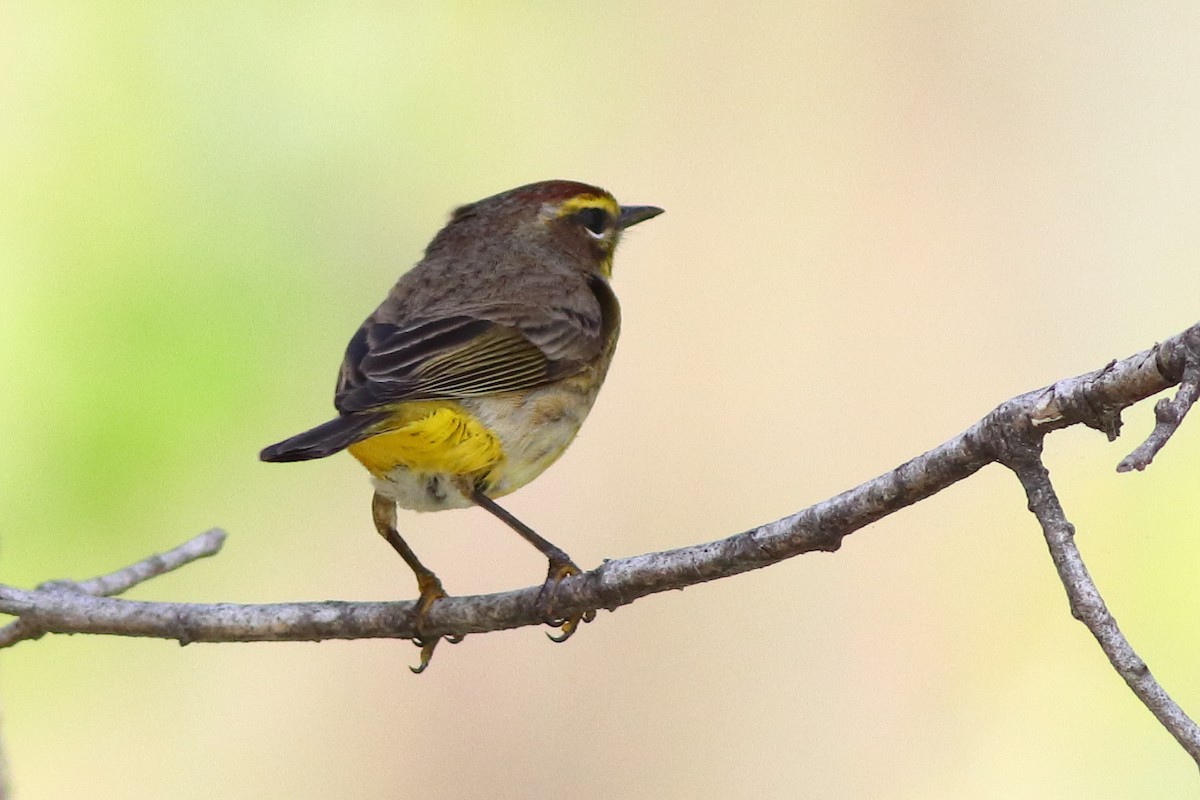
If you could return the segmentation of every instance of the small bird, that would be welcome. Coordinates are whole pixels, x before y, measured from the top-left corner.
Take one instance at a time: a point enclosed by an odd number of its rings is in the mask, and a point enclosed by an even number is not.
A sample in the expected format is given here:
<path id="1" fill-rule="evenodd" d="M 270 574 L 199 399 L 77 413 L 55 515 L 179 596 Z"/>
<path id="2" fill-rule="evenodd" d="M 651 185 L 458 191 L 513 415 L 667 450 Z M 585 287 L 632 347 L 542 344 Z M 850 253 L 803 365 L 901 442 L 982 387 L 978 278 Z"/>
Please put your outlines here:
<path id="1" fill-rule="evenodd" d="M 422 260 L 400 278 L 381 305 L 366 319 L 348 344 L 333 398 L 338 417 L 262 450 L 263 461 L 282 462 L 322 458 L 346 449 L 371 473 L 375 490 L 372 507 L 375 528 L 415 572 L 419 593 L 415 620 L 418 633 L 430 606 L 446 594 L 438 577 L 422 563 L 396 530 L 397 506 L 423 512 L 479 505 L 506 523 L 549 559 L 548 574 L 538 601 L 551 624 L 561 625 L 560 642 L 572 634 L 584 615 L 555 619 L 549 605 L 558 582 L 581 571 L 566 553 L 499 506 L 494 500 L 526 485 L 554 462 L 573 440 L 595 400 L 613 356 L 620 325 L 619 305 L 609 283 L 614 253 L 624 229 L 663 213 L 655 206 L 622 206 L 605 190 L 579 182 L 555 180 L 526 185 L 459 207 L 429 245 Z M 428 664 L 439 637 L 419 638 L 422 671 Z"/>

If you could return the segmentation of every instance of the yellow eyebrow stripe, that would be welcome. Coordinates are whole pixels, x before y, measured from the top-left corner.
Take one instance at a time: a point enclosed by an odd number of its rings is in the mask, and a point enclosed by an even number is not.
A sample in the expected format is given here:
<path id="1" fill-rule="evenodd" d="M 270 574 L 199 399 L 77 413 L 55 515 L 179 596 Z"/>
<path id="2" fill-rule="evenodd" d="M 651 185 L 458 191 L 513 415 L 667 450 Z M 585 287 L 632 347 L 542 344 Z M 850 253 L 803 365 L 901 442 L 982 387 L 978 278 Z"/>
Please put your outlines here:
<path id="1" fill-rule="evenodd" d="M 608 212 L 615 220 L 620 215 L 620 205 L 609 195 L 582 194 L 571 198 L 559 205 L 557 215 L 561 218 L 572 214 L 584 208 L 601 208 Z"/>

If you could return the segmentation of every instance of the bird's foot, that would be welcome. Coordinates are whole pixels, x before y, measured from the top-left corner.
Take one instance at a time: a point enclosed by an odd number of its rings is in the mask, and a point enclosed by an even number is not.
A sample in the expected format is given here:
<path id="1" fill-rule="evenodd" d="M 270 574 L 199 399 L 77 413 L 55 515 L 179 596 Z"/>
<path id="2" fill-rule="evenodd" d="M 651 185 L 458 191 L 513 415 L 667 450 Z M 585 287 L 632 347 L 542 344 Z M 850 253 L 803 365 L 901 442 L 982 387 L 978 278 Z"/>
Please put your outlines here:
<path id="1" fill-rule="evenodd" d="M 409 668 L 415 674 L 421 674 L 428 666 L 438 643 L 444 638 L 452 644 L 462 642 L 463 636 L 457 636 L 425 635 L 423 631 L 428 611 L 435 601 L 448 596 L 436 575 L 430 572 L 416 576 L 420 594 L 414 610 L 413 628 L 416 632 L 412 642 L 421 649 L 419 666 Z"/>
<path id="2" fill-rule="evenodd" d="M 554 595 L 560 582 L 567 577 L 582 574 L 582 570 L 568 558 L 555 559 L 551 558 L 547 578 L 536 600 L 537 606 L 543 617 L 549 625 L 560 628 L 561 634 L 557 635 L 547 634 L 548 638 L 557 643 L 564 642 L 574 634 L 581 622 L 586 623 L 591 622 L 596 616 L 595 610 L 591 609 L 564 617 L 554 613 L 553 605 Z"/>

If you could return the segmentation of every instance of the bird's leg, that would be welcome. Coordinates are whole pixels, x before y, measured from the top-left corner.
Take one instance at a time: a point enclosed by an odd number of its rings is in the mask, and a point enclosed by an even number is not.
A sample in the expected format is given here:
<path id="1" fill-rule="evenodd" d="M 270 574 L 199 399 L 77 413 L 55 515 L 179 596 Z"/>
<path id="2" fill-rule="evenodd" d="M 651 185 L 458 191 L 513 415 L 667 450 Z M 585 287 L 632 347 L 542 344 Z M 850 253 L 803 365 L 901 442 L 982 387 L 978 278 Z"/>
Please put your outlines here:
<path id="1" fill-rule="evenodd" d="M 504 522 L 542 553 L 549 561 L 548 574 L 536 602 L 550 625 L 561 626 L 561 636 L 549 636 L 553 641 L 562 642 L 571 636 L 582 622 L 590 622 L 596 617 L 593 609 L 563 618 L 553 615 L 553 595 L 558 585 L 564 578 L 583 573 L 563 550 L 542 537 L 483 493 L 482 489 L 474 488 L 469 495 L 472 501 Z"/>
<path id="2" fill-rule="evenodd" d="M 396 527 L 397 518 L 395 502 L 375 492 L 372 504 L 373 519 L 378 532 L 396 551 L 404 560 L 415 575 L 419 590 L 419 596 L 415 610 L 414 627 L 417 633 L 414 643 L 421 648 L 420 663 L 418 667 L 409 667 L 417 674 L 422 673 L 429 663 L 440 636 L 425 637 L 421 632 L 427 612 L 435 600 L 447 596 L 438 577 L 420 562 L 414 552 L 399 534 Z"/>

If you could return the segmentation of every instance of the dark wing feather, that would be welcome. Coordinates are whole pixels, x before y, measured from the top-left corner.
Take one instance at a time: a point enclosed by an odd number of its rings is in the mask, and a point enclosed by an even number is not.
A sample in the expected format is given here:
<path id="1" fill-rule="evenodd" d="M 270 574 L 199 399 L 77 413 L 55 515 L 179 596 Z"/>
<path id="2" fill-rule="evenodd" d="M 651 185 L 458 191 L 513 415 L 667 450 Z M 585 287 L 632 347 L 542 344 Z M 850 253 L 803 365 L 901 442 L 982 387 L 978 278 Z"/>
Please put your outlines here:
<path id="1" fill-rule="evenodd" d="M 370 435 L 376 425 L 386 420 L 387 412 L 367 413 L 341 416 L 314 428 L 263 449 L 260 454 L 260 459 L 269 462 L 283 462 L 307 460 L 329 456 Z"/>
<path id="2" fill-rule="evenodd" d="M 399 324 L 368 320 L 352 340 L 346 354 L 335 399 L 336 406 L 344 415 L 407 400 L 461 398 L 534 388 L 579 370 L 603 348 L 601 310 L 597 304 L 594 312 L 550 308 L 539 309 L 521 304 L 506 303 L 470 308 L 464 314 Z"/>

